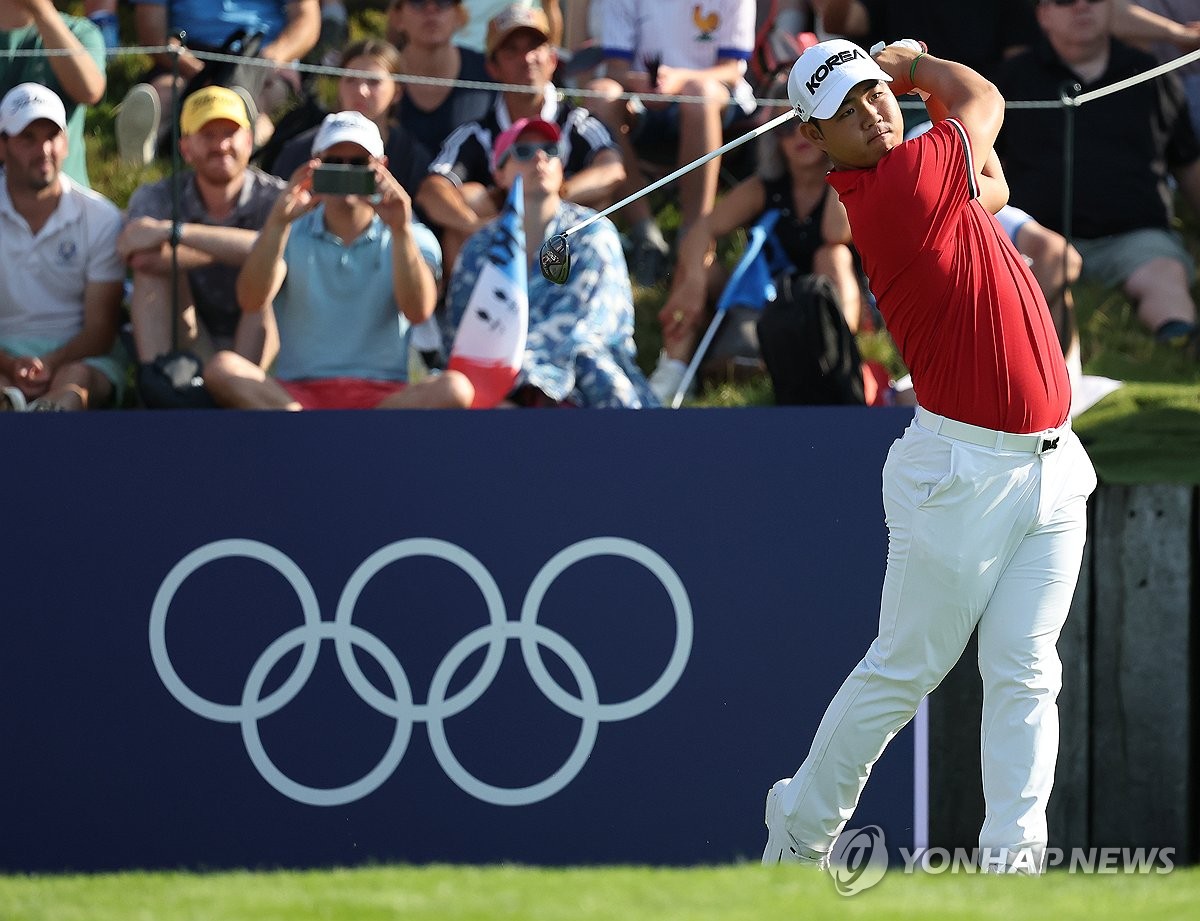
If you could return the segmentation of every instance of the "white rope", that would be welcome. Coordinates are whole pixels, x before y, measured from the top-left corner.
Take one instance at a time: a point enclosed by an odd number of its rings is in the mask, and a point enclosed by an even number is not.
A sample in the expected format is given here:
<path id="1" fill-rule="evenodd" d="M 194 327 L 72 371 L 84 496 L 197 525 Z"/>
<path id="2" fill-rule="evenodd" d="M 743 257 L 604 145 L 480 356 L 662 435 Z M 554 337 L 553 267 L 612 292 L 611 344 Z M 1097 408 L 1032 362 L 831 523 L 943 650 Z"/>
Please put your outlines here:
<path id="1" fill-rule="evenodd" d="M 331 77 L 360 76 L 378 76 L 377 72 L 295 62 L 282 63 L 238 55 L 188 49 L 184 45 L 162 46 L 127 46 L 106 50 L 106 55 L 112 57 L 139 54 L 147 55 L 188 53 L 201 60 L 287 70 Z M 1058 100 L 1006 101 L 1006 108 L 1033 109 L 1077 107 L 1153 79 L 1200 60 L 1199 49 L 1115 83 L 1073 97 L 1065 95 Z M 503 92 L 528 92 L 529 87 L 524 85 L 408 75 L 391 75 L 397 83 L 467 88 Z M 706 97 L 626 92 L 613 96 L 583 88 L 556 88 L 560 98 L 571 97 L 612 99 L 639 99 L 643 101 L 674 103 L 701 103 L 709 101 Z M 91 53 L 84 49 L 15 49 L 0 53 L 0 58 L 51 57 Z M 783 100 L 757 97 L 754 102 L 761 107 L 780 107 Z M 901 108 L 918 108 L 923 104 L 901 99 Z"/>

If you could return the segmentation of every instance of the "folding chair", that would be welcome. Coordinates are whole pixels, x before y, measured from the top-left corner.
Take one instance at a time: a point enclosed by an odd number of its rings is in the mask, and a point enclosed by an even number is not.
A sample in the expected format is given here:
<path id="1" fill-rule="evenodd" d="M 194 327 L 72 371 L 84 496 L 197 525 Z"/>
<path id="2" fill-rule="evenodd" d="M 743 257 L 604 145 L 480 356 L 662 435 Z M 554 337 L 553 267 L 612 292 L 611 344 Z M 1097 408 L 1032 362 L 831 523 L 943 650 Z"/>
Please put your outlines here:
<path id="1" fill-rule="evenodd" d="M 730 308 L 734 306 L 744 306 L 758 311 L 777 298 L 777 292 L 773 278 L 780 273 L 794 268 L 772 233 L 780 214 L 779 209 L 768 209 L 750 229 L 746 246 L 714 309 L 714 315 L 701 339 L 670 403 L 672 409 L 679 407 L 704 357 Z"/>

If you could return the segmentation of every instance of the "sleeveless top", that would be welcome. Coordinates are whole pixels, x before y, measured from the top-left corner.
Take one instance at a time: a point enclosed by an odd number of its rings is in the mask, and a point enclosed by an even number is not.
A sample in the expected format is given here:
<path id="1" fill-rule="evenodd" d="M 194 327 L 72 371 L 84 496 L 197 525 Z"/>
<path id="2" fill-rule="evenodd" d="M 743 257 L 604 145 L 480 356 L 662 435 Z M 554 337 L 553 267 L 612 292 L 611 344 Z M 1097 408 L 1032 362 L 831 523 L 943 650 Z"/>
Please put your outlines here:
<path id="1" fill-rule="evenodd" d="M 824 243 L 821 226 L 826 197 L 833 192 L 828 187 L 810 212 L 802 216 L 796 216 L 792 192 L 792 177 L 786 170 L 781 177 L 773 180 L 764 180 L 766 199 L 766 209 L 778 208 L 781 213 L 774 229 L 774 233 L 781 247 L 798 271 L 802 273 L 811 273 L 815 253 Z"/>

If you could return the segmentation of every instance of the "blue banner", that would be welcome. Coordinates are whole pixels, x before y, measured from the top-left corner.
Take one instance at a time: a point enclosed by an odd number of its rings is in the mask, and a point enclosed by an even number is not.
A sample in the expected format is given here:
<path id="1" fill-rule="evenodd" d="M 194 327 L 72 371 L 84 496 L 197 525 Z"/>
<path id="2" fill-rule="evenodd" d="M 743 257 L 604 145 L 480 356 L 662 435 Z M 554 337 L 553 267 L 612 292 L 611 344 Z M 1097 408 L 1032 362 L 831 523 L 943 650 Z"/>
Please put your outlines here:
<path id="1" fill-rule="evenodd" d="M 662 412 L 311 412 L 302 414 L 218 412 L 42 414 L 0 416 L 6 512 L 0 547 L 5 632 L 0 654 L 0 731 L 3 737 L 0 869 L 10 871 L 347 865 L 371 861 L 697 864 L 759 858 L 765 837 L 762 800 L 770 784 L 798 767 L 826 704 L 875 634 L 886 547 L 880 495 L 880 467 L 911 411 L 843 408 L 775 408 Z M 923 782 L 910 728 L 880 760 L 852 825 L 879 824 L 895 845 L 911 844 L 924 819 L 913 799 Z"/>

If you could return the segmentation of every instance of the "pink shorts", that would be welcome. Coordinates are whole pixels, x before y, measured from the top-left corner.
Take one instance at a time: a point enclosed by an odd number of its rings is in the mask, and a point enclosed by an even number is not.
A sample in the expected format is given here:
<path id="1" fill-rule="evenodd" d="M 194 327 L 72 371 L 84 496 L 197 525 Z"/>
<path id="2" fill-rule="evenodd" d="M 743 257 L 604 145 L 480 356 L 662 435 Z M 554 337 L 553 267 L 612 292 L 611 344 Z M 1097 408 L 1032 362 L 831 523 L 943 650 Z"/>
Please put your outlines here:
<path id="1" fill-rule="evenodd" d="M 279 380 L 280 384 L 294 400 L 300 403 L 303 409 L 375 409 L 386 397 L 404 390 L 404 382 L 341 377 L 334 378 L 287 381 Z"/>

